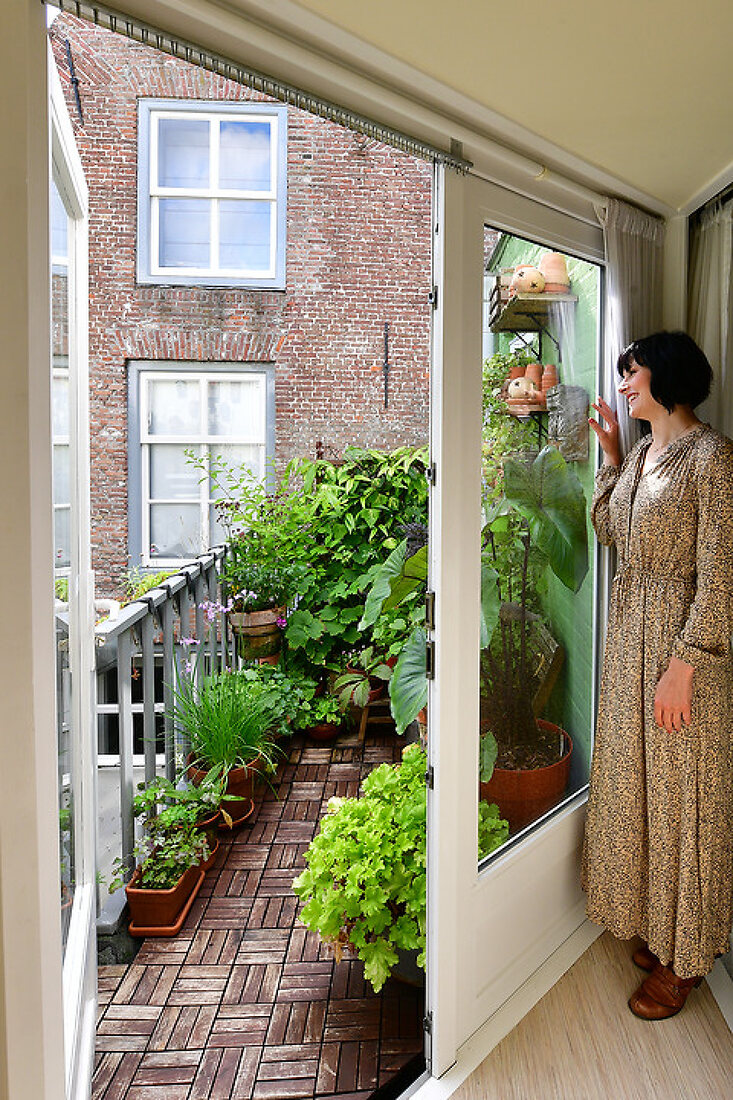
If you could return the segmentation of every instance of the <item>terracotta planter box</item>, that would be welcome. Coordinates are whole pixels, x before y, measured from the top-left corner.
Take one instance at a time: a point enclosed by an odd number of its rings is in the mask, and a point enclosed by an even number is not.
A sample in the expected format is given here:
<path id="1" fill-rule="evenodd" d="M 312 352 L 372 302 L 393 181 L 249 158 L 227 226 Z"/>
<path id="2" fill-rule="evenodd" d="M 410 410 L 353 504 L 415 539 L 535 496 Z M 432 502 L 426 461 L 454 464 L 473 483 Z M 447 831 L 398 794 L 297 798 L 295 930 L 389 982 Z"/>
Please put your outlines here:
<path id="1" fill-rule="evenodd" d="M 480 799 L 498 804 L 501 817 L 507 820 L 513 833 L 536 820 L 560 802 L 567 787 L 572 746 L 571 738 L 563 729 L 542 719 L 538 719 L 538 725 L 544 730 L 556 733 L 564 738 L 566 751 L 558 762 L 542 768 L 519 770 L 495 768 L 491 780 L 487 783 L 480 783 Z"/>
<path id="2" fill-rule="evenodd" d="M 140 937 L 155 936 L 173 936 L 179 931 L 183 924 L 204 879 L 205 873 L 199 865 L 187 869 L 175 885 L 169 889 L 152 889 L 138 886 L 141 874 L 140 867 L 136 868 L 129 884 L 125 887 L 131 918 L 129 929 L 131 935 Z"/>

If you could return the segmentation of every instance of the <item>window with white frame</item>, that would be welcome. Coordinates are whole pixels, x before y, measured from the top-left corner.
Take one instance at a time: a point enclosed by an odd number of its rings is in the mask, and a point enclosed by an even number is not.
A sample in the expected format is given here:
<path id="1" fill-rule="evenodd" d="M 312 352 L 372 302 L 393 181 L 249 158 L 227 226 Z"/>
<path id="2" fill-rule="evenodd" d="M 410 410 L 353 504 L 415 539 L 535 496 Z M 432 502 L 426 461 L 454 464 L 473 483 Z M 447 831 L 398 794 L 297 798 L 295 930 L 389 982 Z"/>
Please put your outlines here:
<path id="1" fill-rule="evenodd" d="M 137 378 L 137 431 L 130 436 L 130 524 L 132 565 L 165 566 L 188 560 L 225 540 L 225 533 L 218 521 L 212 482 L 185 454 L 190 451 L 207 466 L 211 458 L 223 459 L 227 464 L 248 469 L 257 478 L 265 478 L 267 458 L 272 448 L 272 372 L 266 368 L 197 369 L 194 365 L 167 364 L 167 368 L 146 369 L 141 363 L 132 371 Z"/>
<path id="2" fill-rule="evenodd" d="M 285 288 L 286 172 L 286 108 L 262 103 L 141 100 L 139 104 L 138 156 L 138 281 L 146 283 L 225 285 L 275 289 Z"/>

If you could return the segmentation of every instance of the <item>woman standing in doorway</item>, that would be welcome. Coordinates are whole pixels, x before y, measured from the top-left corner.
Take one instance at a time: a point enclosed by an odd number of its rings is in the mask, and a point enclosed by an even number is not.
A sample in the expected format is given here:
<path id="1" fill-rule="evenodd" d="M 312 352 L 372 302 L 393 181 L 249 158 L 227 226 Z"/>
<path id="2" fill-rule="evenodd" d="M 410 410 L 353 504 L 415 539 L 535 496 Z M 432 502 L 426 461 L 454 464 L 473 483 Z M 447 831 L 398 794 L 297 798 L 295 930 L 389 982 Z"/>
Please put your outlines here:
<path id="1" fill-rule="evenodd" d="M 647 421 L 651 429 L 621 462 L 618 419 L 604 399 L 593 406 L 601 419 L 589 421 L 605 454 L 592 503 L 592 519 L 598 538 L 619 551 L 609 616 L 588 807 L 582 877 L 589 917 L 623 940 L 639 935 L 645 944 L 634 953 L 634 961 L 650 975 L 628 1001 L 632 1012 L 646 1020 L 674 1016 L 719 955 L 728 950 L 733 912 L 733 654 L 733 443 L 697 419 L 694 409 L 709 394 L 712 372 L 705 355 L 687 334 L 662 332 L 632 343 L 618 358 L 619 390 L 633 419 Z"/>

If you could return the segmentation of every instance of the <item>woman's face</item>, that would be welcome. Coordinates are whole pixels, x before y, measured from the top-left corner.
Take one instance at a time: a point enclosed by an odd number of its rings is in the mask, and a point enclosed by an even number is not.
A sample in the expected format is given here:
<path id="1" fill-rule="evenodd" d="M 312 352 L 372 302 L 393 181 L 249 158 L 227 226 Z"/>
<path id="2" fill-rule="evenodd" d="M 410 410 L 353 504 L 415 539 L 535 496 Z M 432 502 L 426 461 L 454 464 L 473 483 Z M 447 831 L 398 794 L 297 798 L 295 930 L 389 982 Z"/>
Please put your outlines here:
<path id="1" fill-rule="evenodd" d="M 618 387 L 619 393 L 626 397 L 630 417 L 643 420 L 650 420 L 659 409 L 660 403 L 651 395 L 651 371 L 648 367 L 637 364 L 632 357 Z"/>

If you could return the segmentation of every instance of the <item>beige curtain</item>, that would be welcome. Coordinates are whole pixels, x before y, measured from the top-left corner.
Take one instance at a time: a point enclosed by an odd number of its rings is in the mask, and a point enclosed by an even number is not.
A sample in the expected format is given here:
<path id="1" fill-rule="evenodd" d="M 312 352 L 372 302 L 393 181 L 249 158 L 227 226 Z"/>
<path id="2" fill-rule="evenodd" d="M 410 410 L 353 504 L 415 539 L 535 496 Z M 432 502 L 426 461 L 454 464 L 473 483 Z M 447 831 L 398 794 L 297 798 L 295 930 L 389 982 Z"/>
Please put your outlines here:
<path id="1" fill-rule="evenodd" d="M 607 263 L 605 286 L 605 328 L 603 377 L 606 391 L 603 395 L 616 410 L 620 422 L 622 450 L 625 455 L 638 438 L 640 426 L 628 418 L 625 402 L 616 402 L 618 378 L 615 367 L 619 352 L 633 340 L 648 335 L 661 327 L 662 306 L 661 293 L 664 226 L 663 221 L 619 200 L 609 198 L 594 208 L 604 232 Z"/>
<path id="2" fill-rule="evenodd" d="M 692 223 L 689 273 L 688 278 L 688 327 L 690 334 L 705 352 L 713 368 L 714 378 L 710 397 L 698 410 L 699 415 L 729 436 L 733 435 L 733 399 L 731 395 L 731 383 L 733 379 L 733 335 L 730 331 L 731 303 L 731 273 L 733 254 L 733 200 L 724 204 L 716 203 L 703 211 Z"/>

